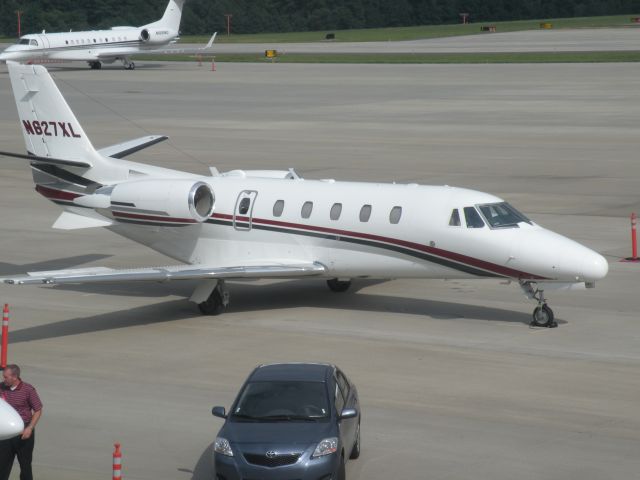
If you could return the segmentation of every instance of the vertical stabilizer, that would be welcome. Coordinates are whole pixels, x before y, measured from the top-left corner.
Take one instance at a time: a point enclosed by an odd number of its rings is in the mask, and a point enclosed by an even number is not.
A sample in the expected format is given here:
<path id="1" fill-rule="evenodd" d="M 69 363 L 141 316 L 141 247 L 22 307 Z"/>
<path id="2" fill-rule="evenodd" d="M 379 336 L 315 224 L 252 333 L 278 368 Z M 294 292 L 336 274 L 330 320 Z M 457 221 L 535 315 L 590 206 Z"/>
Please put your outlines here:
<path id="1" fill-rule="evenodd" d="M 97 181 L 123 178 L 122 168 L 113 160 L 100 155 L 94 148 L 88 137 L 48 72 L 43 66 L 23 65 L 8 61 L 8 69 L 26 147 L 29 154 L 42 158 L 47 157 L 84 163 L 91 166 L 80 173 L 83 176 Z"/>
<path id="2" fill-rule="evenodd" d="M 169 0 L 167 7 L 162 18 L 155 22 L 144 26 L 147 27 L 166 28 L 176 33 L 178 33 L 181 20 L 182 12 L 185 0 Z"/>

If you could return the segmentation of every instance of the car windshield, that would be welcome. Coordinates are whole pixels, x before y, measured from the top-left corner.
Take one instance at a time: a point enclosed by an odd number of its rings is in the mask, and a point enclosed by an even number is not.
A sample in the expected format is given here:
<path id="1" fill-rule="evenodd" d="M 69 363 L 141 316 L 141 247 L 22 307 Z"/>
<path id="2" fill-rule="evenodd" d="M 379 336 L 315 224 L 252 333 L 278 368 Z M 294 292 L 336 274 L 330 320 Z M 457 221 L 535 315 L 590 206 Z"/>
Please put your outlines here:
<path id="1" fill-rule="evenodd" d="M 500 203 L 479 205 L 479 208 L 486 220 L 492 228 L 516 227 L 518 223 L 525 222 L 529 224 L 533 224 L 528 218 L 506 202 L 502 202 Z"/>
<path id="2" fill-rule="evenodd" d="M 329 404 L 326 389 L 324 383 L 303 381 L 261 381 L 248 383 L 241 394 L 232 415 L 233 420 L 243 421 L 316 421 L 329 418 Z"/>

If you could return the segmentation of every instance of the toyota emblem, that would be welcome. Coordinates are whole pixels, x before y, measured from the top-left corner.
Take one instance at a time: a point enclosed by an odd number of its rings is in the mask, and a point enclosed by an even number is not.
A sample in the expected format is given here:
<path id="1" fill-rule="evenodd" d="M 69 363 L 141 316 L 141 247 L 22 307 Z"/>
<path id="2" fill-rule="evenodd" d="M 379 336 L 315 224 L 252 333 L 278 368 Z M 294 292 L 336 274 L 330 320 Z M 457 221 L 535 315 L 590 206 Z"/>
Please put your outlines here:
<path id="1" fill-rule="evenodd" d="M 269 451 L 267 452 L 266 453 L 266 457 L 270 459 L 272 459 L 276 457 L 277 456 L 277 452 L 273 451 Z"/>

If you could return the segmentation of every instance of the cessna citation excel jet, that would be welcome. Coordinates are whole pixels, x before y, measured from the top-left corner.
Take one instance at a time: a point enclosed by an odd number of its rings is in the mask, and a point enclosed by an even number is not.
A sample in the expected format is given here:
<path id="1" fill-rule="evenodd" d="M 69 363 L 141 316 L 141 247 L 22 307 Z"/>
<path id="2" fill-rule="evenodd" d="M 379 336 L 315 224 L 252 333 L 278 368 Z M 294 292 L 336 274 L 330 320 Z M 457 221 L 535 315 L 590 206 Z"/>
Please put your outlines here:
<path id="1" fill-rule="evenodd" d="M 8 284 L 66 284 L 138 281 L 200 280 L 190 299 L 206 314 L 218 314 L 227 307 L 230 298 L 225 286 L 226 279 L 322 277 L 333 291 L 346 291 L 352 278 L 420 278 L 461 279 L 495 277 L 516 281 L 537 304 L 533 316 L 533 324 L 554 326 L 553 313 L 545 301 L 544 290 L 591 287 L 608 273 L 608 263 L 602 256 L 580 244 L 537 225 L 500 198 L 485 193 L 452 187 L 303 180 L 293 171 L 233 171 L 205 176 L 123 160 L 123 157 L 167 138 L 153 135 L 98 150 L 95 149 L 44 67 L 9 63 L 8 67 L 28 154 L 8 153 L 1 154 L 29 160 L 37 192 L 65 209 L 52 227 L 63 229 L 103 227 L 184 263 L 176 266 L 122 270 L 95 268 L 39 272 L 3 279 Z"/>
<path id="2" fill-rule="evenodd" d="M 128 58 L 132 55 L 142 53 L 158 53 L 159 49 L 177 41 L 184 0 L 170 0 L 163 15 L 160 20 L 141 27 L 114 27 L 109 30 L 43 34 L 33 34 L 22 36 L 18 43 L 7 48 L 0 55 L 0 62 L 12 61 L 24 63 L 39 63 L 57 61 L 87 61 L 92 69 L 100 69 L 103 63 L 112 63 L 119 59 L 127 69 L 135 69 L 135 64 Z M 205 48 L 211 48 L 214 37 L 212 38 Z"/>

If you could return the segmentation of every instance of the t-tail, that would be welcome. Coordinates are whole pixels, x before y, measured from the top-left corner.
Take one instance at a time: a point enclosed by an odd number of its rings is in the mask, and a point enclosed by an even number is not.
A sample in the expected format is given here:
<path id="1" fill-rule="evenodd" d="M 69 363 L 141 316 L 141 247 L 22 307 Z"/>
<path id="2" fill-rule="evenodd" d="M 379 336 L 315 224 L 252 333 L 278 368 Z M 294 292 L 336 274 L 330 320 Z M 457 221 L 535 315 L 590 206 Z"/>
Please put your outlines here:
<path id="1" fill-rule="evenodd" d="M 129 161 L 122 158 L 166 139 L 166 136 L 150 135 L 96 150 L 48 72 L 43 66 L 23 65 L 8 61 L 8 68 L 26 148 L 26 153 L 0 152 L 0 155 L 29 160 L 32 169 L 37 191 L 51 201 L 76 211 L 82 197 L 91 197 L 100 188 L 136 179 L 152 177 L 178 178 L 187 175 L 183 172 Z"/>

